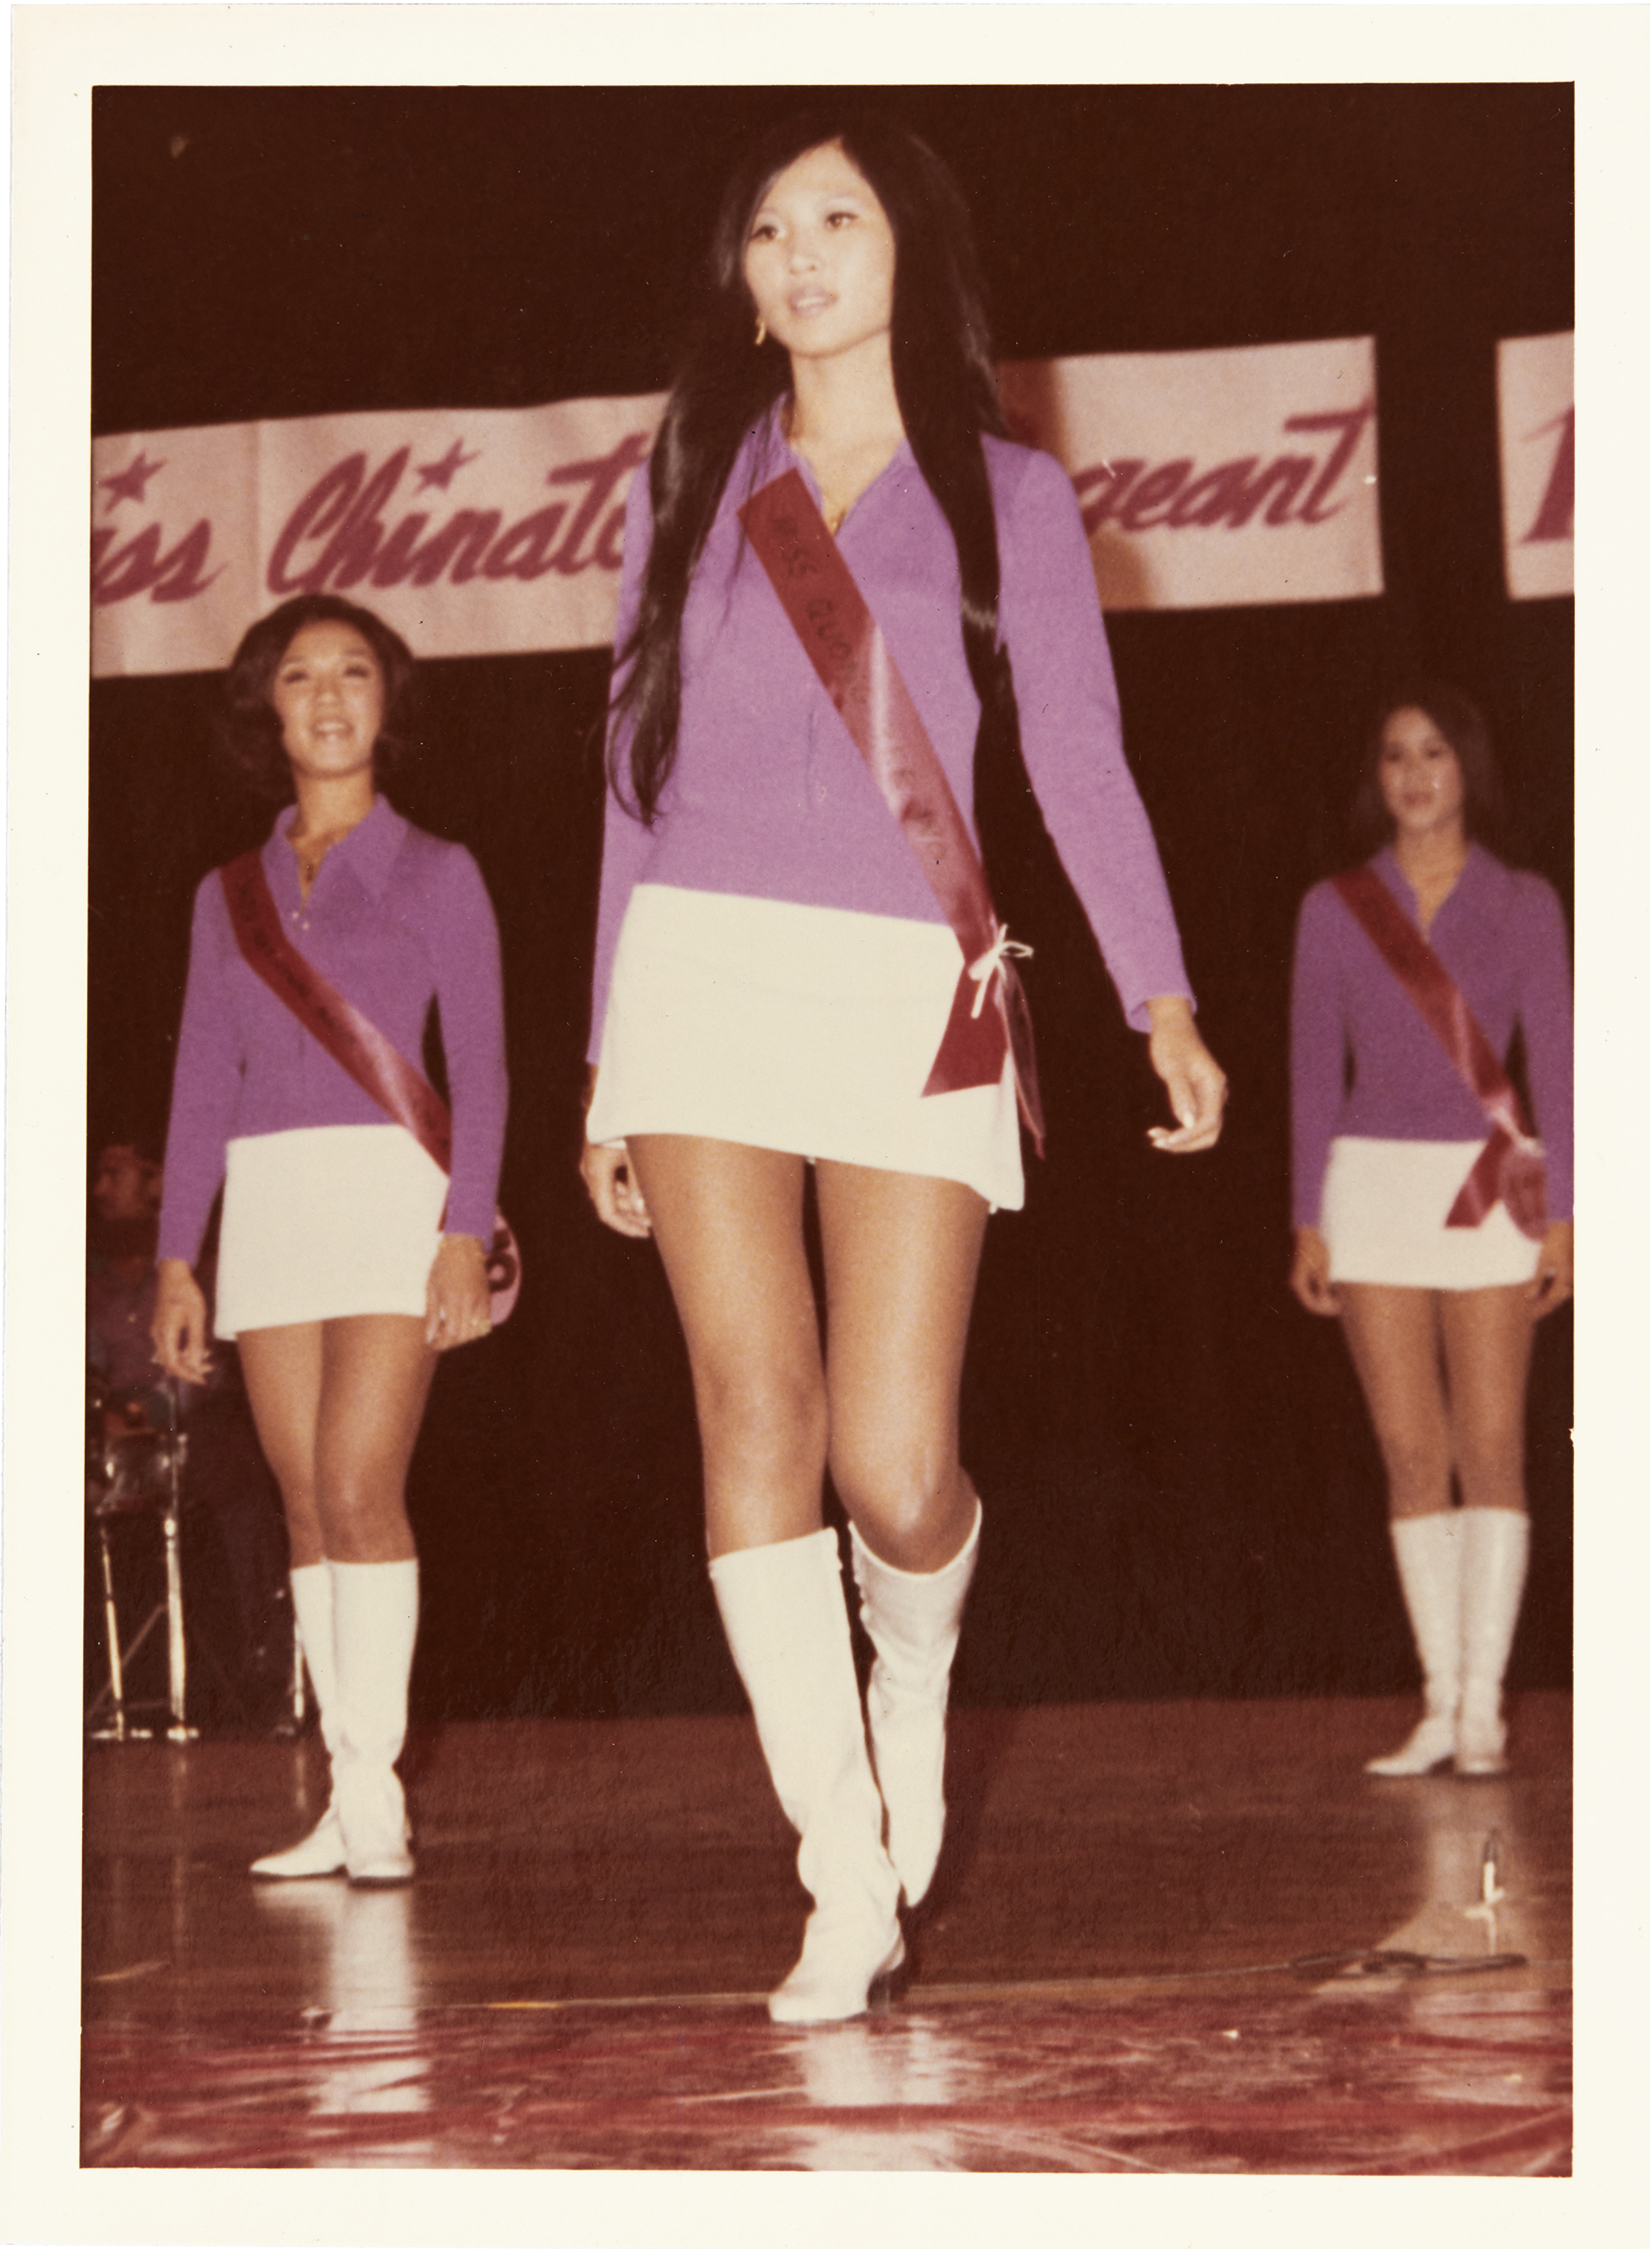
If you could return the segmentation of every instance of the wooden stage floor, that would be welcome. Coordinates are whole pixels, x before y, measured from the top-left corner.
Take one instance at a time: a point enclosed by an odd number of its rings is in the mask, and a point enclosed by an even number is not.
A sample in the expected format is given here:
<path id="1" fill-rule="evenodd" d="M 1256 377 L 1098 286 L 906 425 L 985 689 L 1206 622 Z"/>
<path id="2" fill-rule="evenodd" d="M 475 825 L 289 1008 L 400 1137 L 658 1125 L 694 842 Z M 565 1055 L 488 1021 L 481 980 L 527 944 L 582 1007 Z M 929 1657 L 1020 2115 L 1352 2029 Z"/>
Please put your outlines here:
<path id="1" fill-rule="evenodd" d="M 951 1757 L 952 1829 L 935 1894 L 914 1919 L 912 1982 L 892 2011 L 845 2026 L 776 2031 L 759 2003 L 793 1958 L 806 1905 L 748 1721 L 725 1718 L 453 1725 L 415 1739 L 408 1757 L 420 1874 L 405 1890 L 355 1891 L 342 1881 L 255 1885 L 244 1862 L 295 1835 L 321 1808 L 317 1746 L 231 1741 L 90 1748 L 86 1770 L 84 2166 L 300 2166 L 1567 2175 L 1569 2170 L 1570 1701 L 1526 1695 L 1514 1705 L 1516 1771 L 1500 1781 L 1373 1781 L 1360 1760 L 1400 1739 L 1414 1706 L 1380 1701 L 1185 1703 L 955 1713 Z M 1502 1901 L 1481 1912 L 1485 1843 L 1494 1834 Z"/>

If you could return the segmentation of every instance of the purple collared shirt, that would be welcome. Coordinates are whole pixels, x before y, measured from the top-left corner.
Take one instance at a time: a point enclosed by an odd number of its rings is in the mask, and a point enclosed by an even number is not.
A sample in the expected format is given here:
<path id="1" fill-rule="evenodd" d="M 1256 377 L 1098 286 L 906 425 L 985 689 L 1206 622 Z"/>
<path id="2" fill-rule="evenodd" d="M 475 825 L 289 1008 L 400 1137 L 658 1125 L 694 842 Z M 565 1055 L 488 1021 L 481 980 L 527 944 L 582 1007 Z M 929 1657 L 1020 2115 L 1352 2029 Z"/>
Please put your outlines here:
<path id="1" fill-rule="evenodd" d="M 681 713 L 677 760 L 650 832 L 608 793 L 589 1055 L 598 1060 L 614 952 L 630 891 L 640 881 L 943 923 L 944 914 L 740 528 L 736 512 L 751 490 L 796 466 L 818 500 L 817 482 L 768 417 L 749 435 L 736 461 L 691 587 L 683 619 Z M 1191 993 L 1154 838 L 1123 755 L 1117 697 L 1085 533 L 1071 483 L 1049 455 L 987 437 L 985 450 L 997 521 L 1001 570 L 1000 629 L 1013 666 L 1025 760 L 1046 824 L 1090 922 L 1131 1024 L 1145 1030 L 1150 997 Z M 905 444 L 855 503 L 836 535 L 840 549 L 882 630 L 972 832 L 973 757 L 979 709 L 963 650 L 957 553 L 943 514 Z M 651 529 L 647 475 L 639 472 L 629 492 L 616 646 L 622 647 L 636 615 Z"/>
<path id="2" fill-rule="evenodd" d="M 1489 1131 L 1484 1113 L 1415 1004 L 1331 882 L 1309 891 L 1299 916 L 1292 995 L 1293 1223 L 1317 1227 L 1331 1140 L 1338 1135 L 1402 1140 L 1481 1141 Z M 1495 1052 L 1505 1061 L 1516 1025 L 1521 1030 L 1535 1127 L 1546 1151 L 1548 1210 L 1554 1221 L 1570 1217 L 1573 1206 L 1571 993 L 1565 925 L 1557 896 L 1540 876 L 1511 869 L 1478 845 L 1471 845 L 1460 877 L 1432 919 L 1426 940 L 1457 985 Z M 1420 928 L 1417 901 L 1390 848 L 1370 863 L 1413 925 Z"/>
<path id="3" fill-rule="evenodd" d="M 260 856 L 284 929 L 300 953 L 371 1020 L 409 1062 L 422 1070 L 422 1040 L 432 998 L 438 1007 L 453 1117 L 451 1182 L 445 1229 L 491 1242 L 507 1102 L 501 979 L 496 925 L 480 872 L 464 847 L 426 837 L 416 853 L 401 848 L 416 830 L 381 797 L 366 818 L 327 853 L 304 905 L 294 851 L 286 838 L 297 808 L 283 810 Z M 324 1125 L 383 1124 L 386 1112 L 341 1068 L 241 957 L 216 871 L 197 890 L 167 1142 L 158 1256 L 195 1262 L 231 1139 Z"/>

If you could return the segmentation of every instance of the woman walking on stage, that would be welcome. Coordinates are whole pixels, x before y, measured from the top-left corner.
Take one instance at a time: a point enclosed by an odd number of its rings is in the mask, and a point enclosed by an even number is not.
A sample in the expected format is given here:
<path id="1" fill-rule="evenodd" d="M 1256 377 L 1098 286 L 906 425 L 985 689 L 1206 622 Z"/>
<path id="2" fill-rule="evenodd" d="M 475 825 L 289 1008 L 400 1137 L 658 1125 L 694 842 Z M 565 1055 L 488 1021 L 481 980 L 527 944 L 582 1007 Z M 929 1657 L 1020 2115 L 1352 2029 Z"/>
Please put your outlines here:
<path id="1" fill-rule="evenodd" d="M 278 1879 L 341 1872 L 360 1882 L 404 1881 L 413 1872 L 403 1794 L 393 1766 L 404 1742 L 419 1572 L 403 1491 L 438 1353 L 489 1331 L 488 1267 L 506 1103 L 499 951 L 491 905 L 469 852 L 414 829 L 377 790 L 400 750 L 395 731 L 413 674 L 406 645 L 371 612 L 321 593 L 287 602 L 248 631 L 229 671 L 231 745 L 248 781 L 263 794 L 291 799 L 262 850 L 208 876 L 197 891 L 166 1157 L 154 1343 L 167 1373 L 196 1382 L 207 1372 L 206 1307 L 191 1270 L 220 1181 L 225 1182 L 216 1307 L 217 1334 L 236 1339 L 257 1430 L 284 1497 L 295 1612 L 331 1762 L 332 1793 L 321 1823 L 297 1845 L 254 1862 L 253 1873 Z M 417 1071 L 431 999 L 436 1000 L 452 1101 L 449 1179 L 441 1107 Z M 338 994 L 362 1016 L 350 1071 L 337 1057 Z M 419 1136 L 360 1081 L 401 1089 Z M 314 971 L 324 982 L 305 1016 L 291 990 Z"/>
<path id="2" fill-rule="evenodd" d="M 1507 1764 L 1500 1690 L 1520 1607 L 1529 1544 L 1523 1470 L 1525 1392 L 1534 1323 L 1572 1294 L 1571 1155 L 1571 1009 L 1565 928 L 1557 897 L 1540 877 L 1508 868 L 1478 840 L 1497 825 L 1500 794 L 1486 725 L 1473 704 L 1446 687 L 1388 700 L 1375 729 L 1358 815 L 1368 837 L 1389 839 L 1366 866 L 1311 890 L 1300 914 L 1294 977 L 1292 1038 L 1295 1248 L 1291 1285 L 1309 1311 L 1340 1317 L 1386 1465 L 1394 1553 L 1425 1680 L 1424 1715 L 1406 1743 L 1367 1769 L 1391 1777 L 1425 1773 L 1452 1760 L 1459 1774 L 1496 1774 Z M 1516 1026 L 1522 1037 L 1534 1128 L 1502 1067 Z M 1462 1505 L 1451 1508 L 1452 1470 Z"/>
<path id="3" fill-rule="evenodd" d="M 656 1237 L 686 1334 L 703 1444 L 710 1577 L 814 1908 L 797 1965 L 768 2003 L 775 2020 L 850 2017 L 904 1955 L 897 1906 L 926 1892 L 941 1845 L 946 1688 L 982 1517 L 956 1448 L 961 1365 L 986 1215 L 1024 1199 L 1015 1102 L 1040 1126 L 1012 944 L 994 917 L 971 835 L 976 736 L 1019 737 L 1051 830 L 1178 1121 L 1152 1138 L 1176 1152 L 1213 1144 L 1225 1082 L 1198 1036 L 1156 848 L 1121 752 L 1115 693 L 1084 531 L 1070 484 L 1050 458 L 1006 442 L 962 198 L 936 157 L 899 126 L 812 120 L 773 132 L 730 183 L 714 242 L 703 324 L 628 510 L 593 1011 L 594 1078 L 583 1172 L 599 1214 L 621 1233 Z M 869 1762 L 834 1529 L 820 1528 L 826 1467 L 850 1518 L 853 1568 L 873 1648 Z M 813 1163 L 823 1246 L 828 1347 L 824 1353 L 802 1236 L 804 1172 Z"/>

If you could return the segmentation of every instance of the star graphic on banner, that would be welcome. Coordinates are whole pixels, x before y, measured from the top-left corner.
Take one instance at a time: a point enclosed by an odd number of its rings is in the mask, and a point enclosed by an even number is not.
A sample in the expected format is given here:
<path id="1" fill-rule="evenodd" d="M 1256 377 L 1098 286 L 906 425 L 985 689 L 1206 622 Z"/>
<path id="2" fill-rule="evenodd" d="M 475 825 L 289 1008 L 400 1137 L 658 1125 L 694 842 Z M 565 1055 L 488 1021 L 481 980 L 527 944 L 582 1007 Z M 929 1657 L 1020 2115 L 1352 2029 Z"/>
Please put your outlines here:
<path id="1" fill-rule="evenodd" d="M 418 488 L 421 492 L 431 486 L 438 486 L 445 491 L 449 489 L 454 475 L 462 468 L 480 457 L 479 453 L 466 453 L 460 440 L 455 440 L 445 456 L 439 461 L 420 466 L 418 470 Z"/>
<path id="2" fill-rule="evenodd" d="M 111 513 L 123 500 L 130 499 L 142 504 L 145 498 L 147 481 L 166 465 L 164 461 L 149 464 L 141 448 L 138 456 L 122 471 L 99 480 L 100 487 L 110 494 L 106 512 Z"/>

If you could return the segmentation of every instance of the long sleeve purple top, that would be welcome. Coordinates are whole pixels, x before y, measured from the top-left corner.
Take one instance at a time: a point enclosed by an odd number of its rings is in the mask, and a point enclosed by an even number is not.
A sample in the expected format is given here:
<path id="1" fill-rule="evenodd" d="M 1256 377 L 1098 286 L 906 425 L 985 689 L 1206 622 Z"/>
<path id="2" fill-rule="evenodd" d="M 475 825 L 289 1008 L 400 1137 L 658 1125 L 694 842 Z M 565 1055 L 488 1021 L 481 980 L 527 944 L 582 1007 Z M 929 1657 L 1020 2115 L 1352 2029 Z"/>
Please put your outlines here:
<path id="1" fill-rule="evenodd" d="M 1299 916 L 1292 994 L 1292 1111 L 1294 1223 L 1317 1227 L 1331 1141 L 1338 1135 L 1415 1141 L 1482 1141 L 1489 1129 L 1484 1113 L 1413 1001 L 1331 882 L 1309 891 Z M 1573 1208 L 1571 995 L 1565 923 L 1553 888 L 1535 874 L 1513 870 L 1474 844 L 1457 882 L 1434 916 L 1426 938 L 1503 1062 L 1516 1026 L 1521 1029 L 1535 1128 L 1546 1150 L 1548 1207 L 1553 1220 L 1568 1218 Z M 1388 848 L 1370 862 L 1409 920 L 1420 928 L 1416 896 Z"/>
<path id="2" fill-rule="evenodd" d="M 747 495 L 789 467 L 798 467 L 818 500 L 813 474 L 779 435 L 776 412 L 755 427 L 736 460 L 688 596 L 682 630 L 682 694 L 677 759 L 650 831 L 608 792 L 589 1054 L 598 1060 L 615 948 L 631 889 L 640 881 L 936 922 L 946 918 L 736 519 Z M 1049 455 L 986 438 L 1001 562 L 1000 629 L 1013 665 L 1025 762 L 1049 831 L 1093 929 L 1131 1025 L 1148 1028 L 1147 1000 L 1190 991 L 1155 841 L 1123 755 L 1117 696 L 1085 534 L 1071 483 Z M 836 539 L 914 699 L 963 815 L 973 829 L 973 756 L 979 710 L 961 639 L 959 570 L 951 531 L 905 442 L 845 517 Z M 646 475 L 637 474 L 629 497 L 616 643 L 622 649 L 635 618 L 652 525 Z"/>
<path id="3" fill-rule="evenodd" d="M 305 905 L 288 833 L 297 808 L 285 809 L 260 855 L 276 906 L 292 944 L 419 1069 L 430 1000 L 437 1002 L 452 1110 L 452 1172 L 445 1227 L 491 1242 L 507 1100 L 499 946 L 492 909 L 477 866 L 464 847 L 424 836 L 380 797 L 364 820 L 326 854 Z M 195 1260 L 224 1168 L 228 1139 L 318 1126 L 386 1123 L 386 1113 L 341 1067 L 241 957 L 220 878 L 214 871 L 197 889 L 167 1144 L 158 1256 Z"/>

